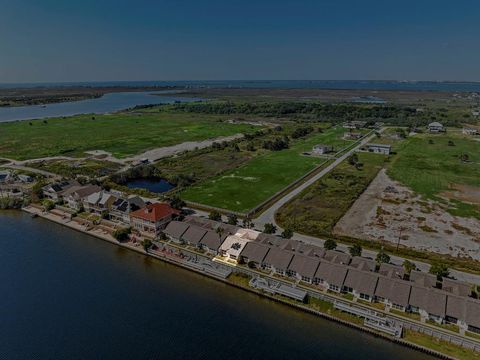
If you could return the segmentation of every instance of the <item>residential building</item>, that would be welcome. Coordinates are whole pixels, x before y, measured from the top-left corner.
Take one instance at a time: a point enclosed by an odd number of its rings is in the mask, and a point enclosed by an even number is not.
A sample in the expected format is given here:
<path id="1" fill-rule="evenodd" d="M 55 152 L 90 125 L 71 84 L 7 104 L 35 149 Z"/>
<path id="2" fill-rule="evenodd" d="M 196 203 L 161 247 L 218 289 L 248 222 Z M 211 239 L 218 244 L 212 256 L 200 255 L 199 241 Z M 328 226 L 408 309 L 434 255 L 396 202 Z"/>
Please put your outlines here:
<path id="1" fill-rule="evenodd" d="M 143 208 L 146 204 L 143 199 L 138 196 L 134 196 L 126 199 L 120 197 L 116 199 L 112 205 L 109 213 L 110 215 L 110 219 L 114 221 L 120 222 L 126 224 L 130 224 L 130 213 L 139 209 Z"/>
<path id="2" fill-rule="evenodd" d="M 143 236 L 150 238 L 154 238 L 158 237 L 160 233 L 167 225 L 170 221 L 177 217 L 180 213 L 178 210 L 171 208 L 168 204 L 162 203 L 154 203 L 147 205 L 143 208 L 137 210 L 130 213 L 130 223 L 133 229 Z"/>
<path id="3" fill-rule="evenodd" d="M 409 307 L 409 301 L 411 288 L 412 286 L 410 282 L 402 280 L 389 276 L 390 277 L 379 276 L 377 286 L 375 290 L 375 300 L 379 302 L 383 303 L 389 308 L 393 308 L 402 311 L 406 311 Z"/>
<path id="4" fill-rule="evenodd" d="M 371 144 L 367 144 L 365 148 L 367 152 L 377 153 L 381 154 L 388 155 L 391 153 L 391 145 L 385 144 L 379 144 L 369 143 Z"/>
<path id="5" fill-rule="evenodd" d="M 294 255 L 294 256 L 289 265 L 287 271 L 288 276 L 295 277 L 299 280 L 303 281 L 307 283 L 312 283 L 316 272 L 320 264 L 320 260 L 318 259 L 302 255 Z"/>
<path id="6" fill-rule="evenodd" d="M 367 271 L 371 271 L 371 272 L 375 271 L 376 267 L 376 263 L 374 260 L 365 258 L 360 256 L 357 256 L 353 257 L 350 263 L 350 266 L 358 270 Z"/>
<path id="7" fill-rule="evenodd" d="M 349 268 L 343 286 L 343 291 L 353 294 L 355 298 L 358 298 L 370 302 L 374 300 L 375 291 L 377 284 L 378 279 L 378 275 L 369 271 L 363 271 L 351 268 Z"/>
<path id="8" fill-rule="evenodd" d="M 278 274 L 285 275 L 289 265 L 293 257 L 293 254 L 287 251 L 275 247 L 270 249 L 265 258 L 263 262 L 263 268 L 266 269 L 272 270 Z"/>
<path id="9" fill-rule="evenodd" d="M 255 268 L 259 268 L 264 266 L 264 260 L 266 256 L 270 249 L 271 248 L 261 243 L 254 241 L 256 242 L 248 242 L 240 254 L 243 261 L 251 267 Z"/>
<path id="10" fill-rule="evenodd" d="M 100 187 L 96 185 L 88 185 L 84 186 L 73 186 L 64 192 L 63 199 L 67 206 L 73 209 L 78 211 L 82 208 L 84 199 L 93 193 L 97 193 L 101 191 Z"/>
<path id="11" fill-rule="evenodd" d="M 233 235 L 227 236 L 222 244 L 219 249 L 219 254 L 231 260 L 238 261 L 240 260 L 240 255 L 247 243 L 253 241 L 257 238 L 260 233 L 254 230 L 248 229 L 240 229 Z"/>
<path id="12" fill-rule="evenodd" d="M 442 283 L 442 290 L 453 294 L 458 296 L 467 297 L 471 295 L 472 293 L 472 285 L 468 283 L 456 280 L 455 279 L 443 278 Z"/>
<path id="13" fill-rule="evenodd" d="M 440 324 L 444 322 L 446 311 L 447 296 L 446 293 L 432 288 L 427 288 L 422 286 L 412 285 L 409 303 L 411 312 L 419 313 L 423 319 L 427 319 Z"/>
<path id="14" fill-rule="evenodd" d="M 352 258 L 349 254 L 344 253 L 340 251 L 334 250 L 327 250 L 325 254 L 324 259 L 332 263 L 338 264 L 349 265 Z"/>
<path id="15" fill-rule="evenodd" d="M 426 273 L 416 270 L 412 270 L 410 274 L 410 281 L 414 282 L 416 284 L 427 288 L 436 287 L 437 282 L 437 278 L 436 276 L 432 274 Z"/>
<path id="16" fill-rule="evenodd" d="M 348 140 L 357 140 L 362 138 L 364 134 L 352 132 L 345 132 L 343 136 L 343 139 Z"/>
<path id="17" fill-rule="evenodd" d="M 403 279 L 404 277 L 405 271 L 403 267 L 403 266 L 396 265 L 387 263 L 381 263 L 379 269 L 378 273 L 382 275 L 390 278 Z"/>
<path id="18" fill-rule="evenodd" d="M 326 154 L 333 151 L 333 147 L 332 146 L 324 145 L 315 145 L 314 147 L 313 145 L 312 153 L 315 155 L 321 155 Z"/>
<path id="19" fill-rule="evenodd" d="M 430 133 L 436 133 L 445 132 L 445 128 L 444 127 L 441 123 L 437 122 L 433 122 L 429 124 L 428 124 L 427 128 Z"/>
<path id="20" fill-rule="evenodd" d="M 342 291 L 344 282 L 348 271 L 347 267 L 340 264 L 336 264 L 325 261 L 321 261 L 320 264 L 315 273 L 313 281 L 314 284 L 321 285 L 326 288 L 332 291 L 340 293 Z"/>
<path id="21" fill-rule="evenodd" d="M 103 216 L 107 215 L 113 204 L 117 198 L 113 195 L 106 191 L 102 190 L 97 192 L 92 193 L 83 199 L 83 205 L 86 212 L 93 213 L 98 215 Z"/>
<path id="22" fill-rule="evenodd" d="M 474 135 L 472 136 L 478 135 L 480 134 L 479 130 L 475 128 L 469 128 L 465 127 L 462 129 L 462 133 L 465 135 Z"/>
<path id="23" fill-rule="evenodd" d="M 63 182 L 52 183 L 54 184 L 49 184 L 43 187 L 42 190 L 44 197 L 55 202 L 57 202 L 63 200 L 63 194 L 69 189 L 74 186 L 78 186 L 79 184 L 77 182 L 73 181 L 61 181 Z"/>

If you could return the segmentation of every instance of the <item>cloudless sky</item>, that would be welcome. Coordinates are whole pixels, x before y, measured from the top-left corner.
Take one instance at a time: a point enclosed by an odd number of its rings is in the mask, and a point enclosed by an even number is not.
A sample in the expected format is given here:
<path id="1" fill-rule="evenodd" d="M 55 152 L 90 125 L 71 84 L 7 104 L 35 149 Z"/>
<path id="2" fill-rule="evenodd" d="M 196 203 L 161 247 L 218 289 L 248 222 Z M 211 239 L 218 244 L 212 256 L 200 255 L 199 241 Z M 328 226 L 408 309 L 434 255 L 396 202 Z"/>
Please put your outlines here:
<path id="1" fill-rule="evenodd" d="M 472 0 L 264 0 L 0 0 L 0 82 L 108 81 L 113 80 L 201 80 L 294 79 L 437 80 L 480 81 L 480 0 Z"/>

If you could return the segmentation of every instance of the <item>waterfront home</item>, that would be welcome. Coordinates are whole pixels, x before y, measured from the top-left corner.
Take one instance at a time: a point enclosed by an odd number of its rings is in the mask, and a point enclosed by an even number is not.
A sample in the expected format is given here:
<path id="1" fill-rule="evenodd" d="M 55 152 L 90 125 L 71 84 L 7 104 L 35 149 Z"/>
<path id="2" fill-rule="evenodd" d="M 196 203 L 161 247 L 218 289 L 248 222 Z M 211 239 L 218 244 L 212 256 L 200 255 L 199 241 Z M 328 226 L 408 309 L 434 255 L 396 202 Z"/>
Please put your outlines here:
<path id="1" fill-rule="evenodd" d="M 429 124 L 428 124 L 427 128 L 430 133 L 438 133 L 445 132 L 445 128 L 444 127 L 441 123 L 437 122 L 433 122 Z"/>
<path id="2" fill-rule="evenodd" d="M 451 293 L 455 295 L 466 297 L 470 296 L 472 293 L 472 285 L 468 284 L 468 283 L 456 280 L 455 279 L 443 278 L 442 283 L 442 290 Z"/>
<path id="3" fill-rule="evenodd" d="M 69 189 L 74 186 L 78 186 L 79 184 L 77 182 L 73 181 L 61 181 L 63 182 L 58 182 L 51 184 L 45 185 L 47 186 L 42 187 L 42 192 L 44 197 L 52 201 L 57 202 L 63 200 L 63 194 Z"/>
<path id="4" fill-rule="evenodd" d="M 319 266 L 314 276 L 313 283 L 324 287 L 332 291 L 340 293 L 342 291 L 344 282 L 348 271 L 347 267 L 340 264 L 336 264 L 325 261 L 321 261 Z"/>
<path id="5" fill-rule="evenodd" d="M 92 193 L 83 199 L 83 205 L 86 212 L 92 213 L 98 215 L 102 217 L 107 215 L 112 205 L 115 201 L 116 197 L 110 193 L 103 190 L 96 192 Z"/>
<path id="6" fill-rule="evenodd" d="M 293 257 L 293 254 L 287 251 L 274 247 L 272 247 L 265 258 L 263 262 L 263 268 L 274 271 L 276 273 L 281 275 L 285 275 L 289 265 Z"/>
<path id="7" fill-rule="evenodd" d="M 463 331 L 467 330 L 474 333 L 480 334 L 480 301 L 476 299 L 466 298 L 452 295 L 447 295 L 447 300 L 445 322 L 457 325 Z"/>
<path id="8" fill-rule="evenodd" d="M 229 234 L 230 233 L 218 233 L 215 231 L 211 230 L 207 230 L 206 234 L 203 236 L 199 243 L 200 248 L 204 250 L 209 253 L 216 255 L 218 254 L 218 251 L 221 245 Z"/>
<path id="9" fill-rule="evenodd" d="M 147 205 L 143 208 L 137 210 L 130 213 L 130 223 L 133 229 L 141 235 L 152 239 L 157 238 L 170 221 L 180 215 L 179 211 L 171 207 L 165 203 L 155 203 Z"/>
<path id="10" fill-rule="evenodd" d="M 349 265 L 352 257 L 350 255 L 337 250 L 327 250 L 325 254 L 324 259 L 332 263 L 338 264 Z"/>
<path id="11" fill-rule="evenodd" d="M 376 263 L 374 260 L 365 258 L 360 256 L 357 256 L 353 257 L 350 263 L 350 266 L 358 270 L 369 271 L 373 272 L 376 268 Z"/>
<path id="12" fill-rule="evenodd" d="M 318 259 L 302 255 L 294 255 L 294 256 L 288 267 L 287 272 L 287 276 L 295 277 L 299 280 L 303 281 L 310 284 L 312 283 L 316 272 L 320 264 L 320 260 Z"/>
<path id="13" fill-rule="evenodd" d="M 67 206 L 75 210 L 80 210 L 83 205 L 83 202 L 85 198 L 94 193 L 101 191 L 100 187 L 96 185 L 87 185 L 85 186 L 74 186 L 65 191 L 63 195 L 63 199 Z"/>
<path id="14" fill-rule="evenodd" d="M 443 324 L 446 313 L 447 296 L 445 292 L 440 291 L 436 289 L 413 285 L 411 289 L 410 300 L 409 299 L 410 310 L 421 315 L 422 319 L 427 319 L 440 324 Z"/>
<path id="15" fill-rule="evenodd" d="M 373 273 L 370 271 L 363 271 L 351 268 L 349 268 L 343 286 L 343 291 L 354 295 L 354 298 L 358 298 L 370 302 L 374 300 L 375 290 L 377 285 L 378 279 L 378 274 Z"/>
<path id="16" fill-rule="evenodd" d="M 412 286 L 410 282 L 390 277 L 379 276 L 376 288 L 375 289 L 375 301 L 385 304 L 387 308 L 391 308 L 402 311 L 406 311 L 409 307 L 409 303 L 411 288 Z"/>
<path id="17" fill-rule="evenodd" d="M 384 154 L 385 155 L 389 155 L 391 152 L 391 145 L 384 144 L 380 144 L 370 143 L 365 146 L 366 151 L 374 153 Z"/>
<path id="18" fill-rule="evenodd" d="M 259 268 L 264 266 L 264 260 L 266 256 L 270 249 L 270 247 L 258 242 L 249 242 L 245 246 L 240 255 L 243 262 L 247 263 L 249 267 L 255 268 Z"/>
<path id="19" fill-rule="evenodd" d="M 145 207 L 146 203 L 138 196 L 134 196 L 126 199 L 120 197 L 116 199 L 113 203 L 109 212 L 110 218 L 113 222 L 114 221 L 120 222 L 126 224 L 130 224 L 130 213 L 139 209 Z"/>
<path id="20" fill-rule="evenodd" d="M 473 136 L 478 135 L 480 134 L 479 130 L 474 128 L 469 128 L 465 127 L 462 129 L 462 133 L 465 135 L 469 135 Z"/>
<path id="21" fill-rule="evenodd" d="M 427 288 L 434 287 L 436 287 L 437 282 L 437 278 L 435 275 L 423 272 L 416 270 L 412 270 L 410 274 L 410 281 L 414 282 L 415 284 L 420 285 Z"/>
<path id="22" fill-rule="evenodd" d="M 324 145 L 315 145 L 314 147 L 313 145 L 312 153 L 315 155 L 321 155 L 326 154 L 333 151 L 333 147 L 332 146 Z"/>
<path id="23" fill-rule="evenodd" d="M 183 234 L 187 231 L 190 225 L 188 223 L 180 221 L 172 220 L 174 221 L 169 222 L 164 231 L 164 234 L 171 240 L 178 243 L 181 243 L 181 238 Z"/>
<path id="24" fill-rule="evenodd" d="M 247 243 L 253 241 L 257 238 L 260 233 L 254 230 L 248 229 L 240 229 L 233 235 L 227 236 L 222 244 L 219 249 L 219 254 L 224 257 L 230 260 L 233 260 L 237 262 L 241 260 L 240 255 Z"/>
<path id="25" fill-rule="evenodd" d="M 182 242 L 188 245 L 196 247 L 200 247 L 200 242 L 203 237 L 207 232 L 207 230 L 203 228 L 192 225 L 182 234 L 181 238 Z"/>
<path id="26" fill-rule="evenodd" d="M 382 275 L 390 278 L 394 278 L 403 279 L 404 277 L 405 271 L 403 267 L 402 266 L 386 263 L 381 263 L 379 268 L 378 273 Z"/>

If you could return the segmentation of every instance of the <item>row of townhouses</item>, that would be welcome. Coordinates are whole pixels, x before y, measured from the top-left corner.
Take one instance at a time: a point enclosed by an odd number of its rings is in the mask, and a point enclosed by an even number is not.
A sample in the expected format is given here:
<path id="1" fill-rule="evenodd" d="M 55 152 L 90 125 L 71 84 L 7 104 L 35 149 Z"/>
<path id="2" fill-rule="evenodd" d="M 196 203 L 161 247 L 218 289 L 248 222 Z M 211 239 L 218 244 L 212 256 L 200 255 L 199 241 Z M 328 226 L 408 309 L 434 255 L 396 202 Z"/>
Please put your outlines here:
<path id="1" fill-rule="evenodd" d="M 209 220 L 187 216 L 183 221 L 170 221 L 164 232 L 171 240 L 200 248 L 215 255 L 223 256 L 229 261 L 246 264 L 250 267 L 288 277 L 296 281 L 312 285 L 324 290 L 340 293 L 351 293 L 354 298 L 366 301 L 383 303 L 387 308 L 407 312 L 418 313 L 422 320 L 428 320 L 440 323 L 453 323 L 465 330 L 480 333 L 480 301 L 471 297 L 472 288 L 470 284 L 447 278 L 439 283 L 435 275 L 413 270 L 407 278 L 403 266 L 383 263 L 378 266 L 374 260 L 361 257 L 352 257 L 348 254 L 334 250 L 328 250 L 294 240 L 288 240 L 249 229 L 244 229 Z"/>

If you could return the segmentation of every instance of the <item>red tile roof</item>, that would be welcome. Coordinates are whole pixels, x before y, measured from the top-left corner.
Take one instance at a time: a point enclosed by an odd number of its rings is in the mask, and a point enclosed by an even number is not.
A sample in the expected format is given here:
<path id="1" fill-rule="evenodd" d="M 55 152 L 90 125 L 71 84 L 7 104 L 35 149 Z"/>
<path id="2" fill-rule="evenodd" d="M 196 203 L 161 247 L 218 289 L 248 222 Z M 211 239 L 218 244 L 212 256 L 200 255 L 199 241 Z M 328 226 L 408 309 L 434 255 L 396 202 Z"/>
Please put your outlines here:
<path id="1" fill-rule="evenodd" d="M 130 217 L 135 218 L 146 220 L 152 222 L 157 222 L 169 216 L 174 215 L 179 215 L 180 213 L 179 211 L 172 208 L 167 204 L 163 203 L 153 203 L 155 204 L 150 204 L 145 207 L 130 213 Z"/>

